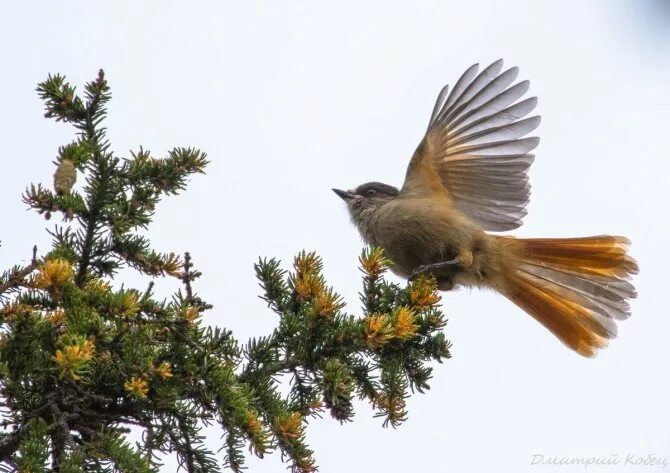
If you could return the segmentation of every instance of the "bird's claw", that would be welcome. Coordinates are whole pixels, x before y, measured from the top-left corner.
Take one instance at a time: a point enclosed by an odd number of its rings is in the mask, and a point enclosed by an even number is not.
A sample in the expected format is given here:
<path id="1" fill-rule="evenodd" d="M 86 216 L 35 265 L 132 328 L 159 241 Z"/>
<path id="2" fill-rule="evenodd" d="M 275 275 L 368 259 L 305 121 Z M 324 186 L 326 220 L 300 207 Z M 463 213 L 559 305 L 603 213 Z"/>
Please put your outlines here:
<path id="1" fill-rule="evenodd" d="M 408 279 L 410 282 L 416 279 L 416 278 L 430 270 L 429 265 L 421 265 L 414 269 L 414 270 L 411 274 Z"/>

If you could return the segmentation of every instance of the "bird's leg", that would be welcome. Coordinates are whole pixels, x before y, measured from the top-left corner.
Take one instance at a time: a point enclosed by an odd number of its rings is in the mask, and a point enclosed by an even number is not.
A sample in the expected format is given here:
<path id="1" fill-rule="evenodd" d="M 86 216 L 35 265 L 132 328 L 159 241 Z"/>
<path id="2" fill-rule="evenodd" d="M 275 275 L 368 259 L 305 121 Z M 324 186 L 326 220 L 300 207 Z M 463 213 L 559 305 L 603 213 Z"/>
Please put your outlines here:
<path id="1" fill-rule="evenodd" d="M 473 264 L 474 256 L 472 250 L 467 247 L 463 247 L 458 250 L 455 258 L 448 260 L 418 266 L 412 273 L 409 278 L 410 281 L 414 279 L 420 275 L 431 271 L 435 276 L 439 275 L 435 272 L 443 269 L 468 268 Z M 453 275 L 448 278 L 453 278 Z M 453 280 L 452 282 L 452 288 L 453 286 Z"/>
<path id="2" fill-rule="evenodd" d="M 448 268 L 452 268 L 461 264 L 459 257 L 457 257 L 451 260 L 428 264 L 418 266 L 412 273 L 409 278 L 410 281 L 414 279 L 420 275 L 429 272 L 433 272 L 437 270 Z"/>

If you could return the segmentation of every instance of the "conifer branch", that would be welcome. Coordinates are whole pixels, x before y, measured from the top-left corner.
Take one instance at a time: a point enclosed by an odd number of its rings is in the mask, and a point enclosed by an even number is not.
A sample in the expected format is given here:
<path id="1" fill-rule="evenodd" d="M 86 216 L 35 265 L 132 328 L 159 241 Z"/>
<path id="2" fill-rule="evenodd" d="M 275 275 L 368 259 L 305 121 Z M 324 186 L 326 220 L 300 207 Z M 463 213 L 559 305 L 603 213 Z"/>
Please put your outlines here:
<path id="1" fill-rule="evenodd" d="M 175 148 L 160 160 L 142 148 L 125 160 L 112 155 L 102 127 L 111 93 L 101 70 L 97 78 L 85 86 L 83 98 L 59 75 L 50 76 L 37 89 L 46 106 L 46 117 L 72 124 L 79 131 L 78 139 L 58 149 L 55 193 L 40 184 L 28 186 L 22 201 L 48 219 L 54 211 L 62 213 L 65 223 L 50 230 L 54 248 L 39 257 L 35 247 L 30 265 L 13 267 L 0 277 L 0 399 L 4 431 L 0 435 L 0 466 L 22 471 L 48 471 L 49 456 L 51 471 L 157 471 L 163 455 L 176 454 L 178 463 L 189 472 L 216 473 L 222 464 L 236 472 L 245 467 L 245 448 L 258 457 L 277 450 L 294 472 L 307 473 L 318 469 L 305 432 L 306 421 L 327 411 L 340 423 L 353 420 L 355 397 L 366 400 L 385 426 L 397 427 L 408 417 L 405 401 L 410 394 L 428 390 L 432 362 L 449 358 L 449 344 L 441 331 L 445 324 L 434 279 L 418 278 L 405 287 L 385 281 L 384 275 L 390 263 L 379 249 L 365 249 L 359 261 L 363 274 L 362 309 L 353 315 L 346 312 L 343 299 L 324 279 L 321 259 L 314 253 L 300 252 L 289 271 L 276 259 L 260 259 L 254 268 L 265 300 L 278 321 L 273 333 L 240 343 L 229 330 L 202 325 L 202 313 L 213 308 L 196 291 L 195 282 L 200 276 L 188 251 L 183 256 L 156 251 L 144 234 L 162 197 L 182 192 L 190 176 L 204 172 L 207 155 L 193 148 Z M 150 278 L 173 277 L 184 285 L 168 301 L 154 296 L 155 278 L 142 290 L 113 283 L 117 269 L 129 267 Z M 226 436 L 221 459 L 205 445 L 202 431 L 215 422 Z M 130 427 L 141 427 L 144 434 L 136 449 L 125 440 Z M 85 179 L 82 189 L 75 188 L 77 172 Z"/>

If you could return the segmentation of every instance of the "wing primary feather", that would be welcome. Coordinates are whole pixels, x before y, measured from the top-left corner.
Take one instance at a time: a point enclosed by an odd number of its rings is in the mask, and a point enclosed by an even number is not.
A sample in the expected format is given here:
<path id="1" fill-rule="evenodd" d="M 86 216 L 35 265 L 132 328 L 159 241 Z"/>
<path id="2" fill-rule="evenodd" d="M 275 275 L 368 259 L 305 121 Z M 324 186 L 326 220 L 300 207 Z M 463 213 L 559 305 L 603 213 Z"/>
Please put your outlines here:
<path id="1" fill-rule="evenodd" d="M 442 107 L 440 112 L 436 118 L 436 121 L 439 121 L 443 115 L 450 107 L 461 95 L 464 90 L 472 81 L 476 75 L 479 67 L 478 63 L 471 66 L 463 73 L 454 86 L 446 101 Z"/>
<path id="2" fill-rule="evenodd" d="M 447 152 L 446 157 L 450 156 L 467 153 L 483 156 L 494 154 L 524 154 L 532 150 L 538 146 L 539 142 L 539 137 L 530 137 L 511 141 L 502 141 L 480 144 L 471 146 L 463 145 L 457 147 Z"/>
<path id="3" fill-rule="evenodd" d="M 454 147 L 466 143 L 473 145 L 506 140 L 515 140 L 524 136 L 536 129 L 539 125 L 541 120 L 540 116 L 536 116 L 521 120 L 502 126 L 489 128 L 456 138 L 450 141 L 450 145 Z"/>
<path id="4" fill-rule="evenodd" d="M 445 100 L 445 98 L 448 93 L 449 89 L 449 85 L 447 83 L 441 90 L 436 100 L 430 119 L 428 126 L 428 130 L 432 126 Z"/>
<path id="5" fill-rule="evenodd" d="M 456 118 L 449 128 L 450 130 L 457 126 L 466 119 L 473 121 L 489 117 L 503 110 L 511 105 L 522 96 L 526 93 L 530 85 L 529 81 L 526 80 L 518 83 L 509 88 L 486 103 Z"/>
<path id="6" fill-rule="evenodd" d="M 497 96 L 508 88 L 518 76 L 519 72 L 518 68 L 513 67 L 500 74 L 485 85 L 477 92 L 459 106 L 453 109 L 444 120 L 452 124 L 457 117 L 477 108 L 486 103 Z"/>
<path id="7" fill-rule="evenodd" d="M 490 65 L 474 78 L 461 94 L 448 108 L 446 107 L 443 115 L 444 119 L 443 121 L 447 122 L 454 111 L 459 109 L 461 105 L 467 102 L 472 96 L 476 94 L 496 77 L 502 68 L 504 60 L 500 59 Z"/>
<path id="8" fill-rule="evenodd" d="M 449 137 L 456 137 L 468 131 L 473 133 L 484 129 L 504 125 L 521 119 L 534 110 L 538 102 L 536 97 L 531 97 L 498 112 L 476 120 L 458 119 L 454 122 L 454 126 L 459 126 L 449 133 Z"/>
<path id="9" fill-rule="evenodd" d="M 476 167 L 478 168 L 485 165 L 498 167 L 512 164 L 525 163 L 531 164 L 534 160 L 534 154 L 511 154 L 489 155 L 480 156 L 463 154 L 463 155 L 448 156 L 442 160 L 448 162 L 451 170 L 456 165 L 459 167 Z"/>

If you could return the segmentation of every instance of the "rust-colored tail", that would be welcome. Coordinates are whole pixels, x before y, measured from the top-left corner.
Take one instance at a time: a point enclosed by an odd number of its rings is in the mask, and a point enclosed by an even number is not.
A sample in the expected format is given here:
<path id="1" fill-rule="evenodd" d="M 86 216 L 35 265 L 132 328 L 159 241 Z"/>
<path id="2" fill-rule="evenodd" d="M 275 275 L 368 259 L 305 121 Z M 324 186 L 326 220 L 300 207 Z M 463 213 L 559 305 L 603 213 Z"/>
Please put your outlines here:
<path id="1" fill-rule="evenodd" d="M 636 297 L 636 291 L 628 279 L 639 270 L 635 260 L 627 255 L 628 239 L 618 236 L 595 236 L 580 238 L 554 239 L 517 239 L 521 246 L 519 267 L 508 277 L 509 286 L 503 291 L 507 297 L 530 314 L 552 332 L 569 347 L 584 356 L 593 356 L 597 349 L 607 346 L 607 340 L 617 336 L 616 320 L 627 319 L 630 315 L 629 299 Z"/>

